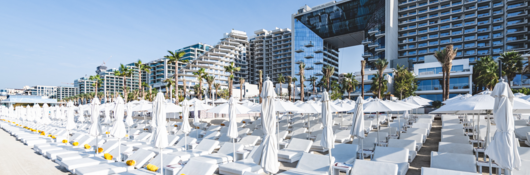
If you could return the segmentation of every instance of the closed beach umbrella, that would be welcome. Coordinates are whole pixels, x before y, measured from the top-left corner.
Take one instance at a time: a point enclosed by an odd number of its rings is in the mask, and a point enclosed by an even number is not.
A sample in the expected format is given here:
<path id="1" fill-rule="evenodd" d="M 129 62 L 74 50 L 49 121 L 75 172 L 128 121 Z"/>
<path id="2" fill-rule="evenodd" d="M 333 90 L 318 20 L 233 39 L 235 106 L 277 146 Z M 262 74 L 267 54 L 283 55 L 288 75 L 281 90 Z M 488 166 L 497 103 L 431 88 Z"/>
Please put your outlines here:
<path id="1" fill-rule="evenodd" d="M 360 138 L 361 142 L 360 144 L 361 148 L 361 152 L 362 158 L 360 159 L 364 159 L 364 155 L 363 146 L 362 140 L 365 138 L 364 127 L 364 118 L 363 103 L 363 99 L 361 98 L 357 98 L 355 105 L 356 105 L 353 112 L 354 112 L 353 116 L 352 125 L 353 126 L 350 132 L 350 135 Z"/>
<path id="2" fill-rule="evenodd" d="M 127 133 L 124 122 L 123 123 L 124 113 L 124 101 L 121 96 L 117 98 L 116 103 L 114 110 L 114 112 L 116 120 L 114 124 L 112 130 L 111 128 L 110 134 L 116 138 L 118 138 L 118 143 L 120 146 L 121 138 L 125 137 Z M 121 161 L 121 154 L 118 154 L 118 156 L 117 161 Z M 119 146 L 117 151 L 121 153 L 121 149 Z"/>
<path id="3" fill-rule="evenodd" d="M 516 141 L 514 131 L 515 127 L 513 114 L 514 96 L 509 86 L 506 82 L 501 81 L 500 83 L 497 83 L 491 95 L 495 98 L 493 112 L 494 117 L 497 129 L 490 144 L 486 149 L 485 152 L 500 168 L 510 170 L 514 169 L 518 170 L 521 165 L 521 161 L 519 155 Z"/>
<path id="4" fill-rule="evenodd" d="M 47 125 L 51 123 L 51 119 L 49 117 L 49 108 L 47 104 L 45 102 L 43 105 L 42 114 L 42 118 L 41 123 L 45 125 Z"/>
<path id="5" fill-rule="evenodd" d="M 71 101 L 70 100 L 67 104 L 68 109 L 67 107 L 66 124 L 66 129 L 69 131 L 76 128 L 76 124 L 74 120 L 74 115 L 73 102 Z"/>
<path id="6" fill-rule="evenodd" d="M 187 143 L 187 139 L 186 135 L 191 131 L 191 126 L 189 124 L 189 103 L 187 99 L 185 99 L 182 103 L 183 107 L 182 111 L 182 125 L 180 129 L 180 131 L 184 132 L 185 133 L 184 137 L 185 139 L 185 143 Z M 187 151 L 187 146 L 185 146 L 186 148 Z"/>
<path id="7" fill-rule="evenodd" d="M 331 165 L 333 164 L 333 159 L 332 155 L 331 150 L 335 147 L 334 142 L 335 139 L 333 133 L 333 127 L 332 129 L 333 123 L 332 112 L 331 110 L 330 103 L 333 103 L 329 100 L 329 96 L 327 92 L 323 92 L 322 105 L 322 123 L 324 127 L 322 132 L 322 136 L 321 145 L 324 148 L 329 150 L 330 167 L 329 168 L 330 175 L 333 174 L 333 170 Z"/>
<path id="8" fill-rule="evenodd" d="M 161 154 L 161 168 L 160 173 L 161 171 L 163 175 L 164 174 L 163 165 L 163 156 L 162 149 L 168 146 L 169 145 L 168 140 L 168 135 L 166 127 L 166 112 L 165 110 L 166 104 L 164 96 L 162 92 L 159 92 L 154 102 L 153 103 L 153 118 L 155 118 L 156 119 L 153 126 L 155 127 L 155 133 L 153 142 L 153 146 L 159 148 L 159 154 Z"/>
<path id="9" fill-rule="evenodd" d="M 96 153 L 99 145 L 98 144 L 98 137 L 99 135 L 102 131 L 99 120 L 99 106 L 100 102 L 97 97 L 98 96 L 95 96 L 91 103 L 91 125 L 89 130 L 89 134 L 92 136 L 96 137 L 96 148 L 95 155 Z"/>
<path id="10" fill-rule="evenodd" d="M 133 105 L 135 104 L 131 103 L 129 103 L 125 106 L 127 106 L 127 118 L 125 120 L 125 124 L 129 127 L 131 127 L 134 123 L 133 118 L 132 120 L 133 112 Z"/>
<path id="11" fill-rule="evenodd" d="M 229 120 L 229 124 L 227 134 L 228 137 L 231 138 L 233 143 L 236 141 L 234 141 L 237 137 L 238 139 L 238 132 L 236 118 L 236 113 L 234 105 L 237 103 L 235 99 L 232 96 L 229 100 L 228 104 L 229 106 L 229 114 L 228 112 Z M 235 144 L 233 144 L 234 154 L 233 152 L 234 163 L 236 159 L 235 154 Z"/>
<path id="12" fill-rule="evenodd" d="M 273 83 L 269 79 L 267 76 L 267 80 L 264 82 L 260 96 L 262 99 L 262 108 L 261 112 L 262 118 L 262 126 L 263 136 L 262 141 L 257 151 L 254 155 L 256 157 L 253 157 L 256 164 L 259 164 L 266 173 L 278 173 L 280 165 L 278 161 L 278 142 L 277 137 L 275 133 L 276 126 L 277 124 L 275 115 L 275 111 L 276 111 L 274 102 L 277 95 L 274 91 Z"/>

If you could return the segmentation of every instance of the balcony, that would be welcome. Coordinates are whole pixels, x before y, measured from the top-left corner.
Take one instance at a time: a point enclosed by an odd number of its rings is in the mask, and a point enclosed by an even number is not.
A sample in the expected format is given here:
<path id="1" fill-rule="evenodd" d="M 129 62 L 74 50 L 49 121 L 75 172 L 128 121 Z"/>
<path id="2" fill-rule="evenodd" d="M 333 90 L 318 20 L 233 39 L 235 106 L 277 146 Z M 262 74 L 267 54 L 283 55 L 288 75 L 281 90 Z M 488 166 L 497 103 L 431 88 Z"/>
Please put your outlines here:
<path id="1" fill-rule="evenodd" d="M 371 53 L 365 53 L 367 52 L 363 53 L 362 57 L 365 58 L 371 57 L 374 55 Z"/>
<path id="2" fill-rule="evenodd" d="M 307 70 L 314 70 L 314 66 L 310 66 L 308 67 L 304 68 Z"/>
<path id="3" fill-rule="evenodd" d="M 379 29 L 370 29 L 368 32 L 369 35 L 373 35 L 380 32 Z"/>
<path id="4" fill-rule="evenodd" d="M 385 51 L 385 47 L 383 46 L 378 46 L 380 47 L 376 47 L 375 50 L 376 52 L 380 52 Z"/>
<path id="5" fill-rule="evenodd" d="M 377 38 L 380 38 L 385 36 L 385 33 L 383 32 L 379 32 L 375 34 L 376 39 Z"/>
<path id="6" fill-rule="evenodd" d="M 320 49 L 313 52 L 317 53 L 320 53 L 324 52 Z"/>
<path id="7" fill-rule="evenodd" d="M 307 43 L 309 44 L 303 45 L 306 47 L 313 47 L 314 46 L 312 42 Z"/>
<path id="8" fill-rule="evenodd" d="M 370 40 L 366 39 L 362 41 L 362 44 L 365 45 L 371 44 L 373 42 Z"/>
<path id="9" fill-rule="evenodd" d="M 310 59 L 315 57 L 312 55 L 307 55 L 303 58 Z"/>
<path id="10" fill-rule="evenodd" d="M 368 45 L 369 48 L 374 48 L 379 46 L 379 44 L 376 43 Z"/>

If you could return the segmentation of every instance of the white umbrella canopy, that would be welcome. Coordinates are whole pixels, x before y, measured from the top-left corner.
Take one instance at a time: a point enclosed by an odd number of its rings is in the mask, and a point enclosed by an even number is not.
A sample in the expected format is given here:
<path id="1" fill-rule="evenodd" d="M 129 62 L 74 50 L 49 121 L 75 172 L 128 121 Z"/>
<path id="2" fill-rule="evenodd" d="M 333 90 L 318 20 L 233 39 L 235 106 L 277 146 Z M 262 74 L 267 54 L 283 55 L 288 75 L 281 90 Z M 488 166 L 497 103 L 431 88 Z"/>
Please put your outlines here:
<path id="1" fill-rule="evenodd" d="M 152 112 L 152 104 L 149 102 L 145 101 L 141 101 L 139 104 L 133 107 L 132 111 L 143 111 Z"/>
<path id="2" fill-rule="evenodd" d="M 42 118 L 41 123 L 46 125 L 51 123 L 52 122 L 49 117 L 49 107 L 45 102 L 43 105 L 42 114 Z"/>
<path id="3" fill-rule="evenodd" d="M 471 113 L 482 112 L 488 110 L 493 110 L 494 106 L 495 99 L 491 95 L 487 93 L 478 94 L 469 98 L 453 103 L 447 104 L 430 113 Z M 514 98 L 513 101 L 514 101 L 513 108 L 513 113 L 530 113 L 530 102 L 518 98 Z"/>
<path id="4" fill-rule="evenodd" d="M 299 113 L 311 113 L 315 114 L 317 113 L 321 113 L 321 108 L 318 106 L 317 106 L 315 102 L 309 102 L 302 104 L 298 106 L 301 110 L 302 108 L 302 112 Z"/>
<path id="5" fill-rule="evenodd" d="M 237 103 L 235 99 L 232 96 L 229 100 L 228 104 L 229 106 L 229 111 L 228 115 L 229 119 L 229 124 L 227 134 L 228 137 L 231 138 L 233 145 L 233 152 L 234 150 L 233 158 L 234 162 L 236 161 L 235 152 L 236 152 L 235 147 L 235 139 L 239 137 L 238 132 L 236 118 L 236 114 L 235 107 L 234 107 Z"/>
<path id="6" fill-rule="evenodd" d="M 331 154 L 331 150 L 335 147 L 334 143 L 335 139 L 333 134 L 333 130 L 332 126 L 333 124 L 333 120 L 331 108 L 330 104 L 333 103 L 329 100 L 329 96 L 327 92 L 323 92 L 322 103 L 322 123 L 324 127 L 322 131 L 322 135 L 321 146 L 326 149 L 330 150 L 329 153 L 330 164 L 333 164 L 333 158 Z M 331 165 L 329 168 L 330 174 L 333 174 L 333 170 Z"/>
<path id="7" fill-rule="evenodd" d="M 512 109 L 514 102 L 514 96 L 507 83 L 502 81 L 499 83 L 497 83 L 491 95 L 495 98 L 495 105 L 493 110 L 496 126 L 497 124 L 497 129 L 489 146 L 486 148 L 485 153 L 501 168 L 511 170 L 515 169 L 518 170 L 521 165 L 520 157 L 518 151 L 518 145 L 516 142 L 514 130 L 514 120 L 513 116 Z"/>
<path id="8" fill-rule="evenodd" d="M 208 110 L 214 108 L 213 106 L 203 103 L 199 101 L 198 101 L 194 103 L 192 107 L 192 110 Z"/>
<path id="9" fill-rule="evenodd" d="M 89 130 L 89 134 L 92 136 L 96 137 L 96 143 L 100 142 L 98 140 L 99 133 L 100 134 L 102 131 L 99 119 L 99 106 L 100 102 L 96 96 L 92 101 L 91 104 L 91 111 L 92 109 L 91 118 L 91 125 Z M 94 154 L 96 154 L 98 150 L 98 145 L 96 144 L 96 148 Z"/>
<path id="10" fill-rule="evenodd" d="M 275 108 L 277 112 L 303 112 L 303 109 L 302 109 L 298 107 L 292 103 L 283 101 L 284 100 L 275 100 Z"/>
<path id="11" fill-rule="evenodd" d="M 527 101 L 530 101 L 530 95 L 528 95 L 526 96 L 521 97 L 519 98 Z"/>
<path id="12" fill-rule="evenodd" d="M 197 101 L 201 101 L 202 103 L 202 101 L 196 98 L 194 98 L 188 101 L 190 102 L 188 103 L 193 104 Z"/>
<path id="13" fill-rule="evenodd" d="M 330 112 L 343 112 L 351 110 L 352 109 L 347 109 L 343 108 L 340 106 L 336 105 L 332 103 L 329 103 L 330 109 L 329 107 Z"/>
<path id="14" fill-rule="evenodd" d="M 182 112 L 182 107 L 179 106 L 174 104 L 175 103 L 166 103 L 165 110 L 166 113 L 175 113 Z"/>
<path id="15" fill-rule="evenodd" d="M 381 100 L 377 98 L 363 104 L 363 111 L 366 112 L 378 112 L 397 111 L 404 111 L 403 106 L 396 103 L 393 103 L 386 101 Z M 352 110 L 348 112 L 355 112 L 355 110 Z"/>
<path id="16" fill-rule="evenodd" d="M 215 99 L 214 103 L 227 103 L 228 101 L 224 99 L 221 98 L 216 100 Z"/>
<path id="17" fill-rule="evenodd" d="M 520 93 L 521 92 L 514 94 L 515 95 L 513 96 L 518 98 L 526 96 L 526 94 Z"/>
<path id="18" fill-rule="evenodd" d="M 124 110 L 124 102 L 123 98 L 119 97 L 118 97 L 116 101 L 115 109 L 114 109 L 116 120 L 110 133 L 116 138 L 123 138 L 127 134 L 125 126 L 125 124 L 123 121 L 125 108 Z"/>
<path id="19" fill-rule="evenodd" d="M 211 113 L 222 114 L 228 114 L 229 112 L 229 104 L 227 103 L 220 105 L 209 110 L 207 112 Z M 250 112 L 251 110 L 251 109 L 242 105 L 240 105 L 236 103 L 235 105 L 234 103 L 234 109 L 237 115 L 238 114 L 246 114 Z"/>
<path id="20" fill-rule="evenodd" d="M 277 122 L 275 115 L 276 112 L 274 99 L 275 99 L 277 95 L 274 91 L 273 83 L 269 79 L 267 76 L 267 80 L 263 84 L 262 91 L 260 95 L 262 99 L 261 109 L 262 123 L 262 128 L 263 134 L 262 141 L 256 152 L 252 158 L 256 164 L 259 164 L 266 173 L 277 173 L 279 170 L 280 164 L 278 160 L 278 142 L 277 137 L 275 132 L 276 128 Z"/>
<path id="21" fill-rule="evenodd" d="M 335 104 L 338 106 L 346 110 L 346 111 L 350 111 L 356 108 L 355 107 L 355 106 L 350 104 L 350 103 L 346 101 L 342 101 L 342 102 Z"/>

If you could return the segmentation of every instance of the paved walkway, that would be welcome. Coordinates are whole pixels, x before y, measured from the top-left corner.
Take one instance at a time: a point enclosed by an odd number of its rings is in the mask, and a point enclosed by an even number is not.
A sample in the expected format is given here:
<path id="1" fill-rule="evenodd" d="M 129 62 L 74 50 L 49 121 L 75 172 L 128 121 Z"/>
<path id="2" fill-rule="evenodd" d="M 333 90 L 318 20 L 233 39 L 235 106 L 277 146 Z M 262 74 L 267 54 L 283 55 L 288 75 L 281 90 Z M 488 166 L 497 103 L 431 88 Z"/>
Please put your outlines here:
<path id="1" fill-rule="evenodd" d="M 58 169 L 59 165 L 46 158 L 35 152 L 29 147 L 18 141 L 12 136 L 4 130 L 0 129 L 0 175 L 37 175 L 41 174 L 52 175 L 62 175 L 69 174 Z"/>
<path id="2" fill-rule="evenodd" d="M 430 157 L 431 151 L 438 151 L 438 144 L 441 140 L 441 127 L 442 121 L 438 118 L 432 123 L 432 127 L 429 135 L 427 138 L 426 142 L 425 142 L 415 158 L 414 159 L 410 164 L 409 171 L 408 169 L 407 175 L 421 175 L 421 167 L 430 167 Z"/>

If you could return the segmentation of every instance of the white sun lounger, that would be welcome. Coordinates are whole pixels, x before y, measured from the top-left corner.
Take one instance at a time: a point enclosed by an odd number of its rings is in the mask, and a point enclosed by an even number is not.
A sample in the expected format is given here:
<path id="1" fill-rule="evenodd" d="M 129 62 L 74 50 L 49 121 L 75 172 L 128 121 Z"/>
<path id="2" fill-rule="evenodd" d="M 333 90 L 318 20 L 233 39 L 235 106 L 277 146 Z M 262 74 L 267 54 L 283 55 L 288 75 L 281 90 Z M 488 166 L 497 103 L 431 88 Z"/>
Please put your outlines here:
<path id="1" fill-rule="evenodd" d="M 438 154 L 439 153 L 451 153 L 462 154 L 473 155 L 473 146 L 470 144 L 455 143 L 447 142 L 439 142 Z"/>
<path id="2" fill-rule="evenodd" d="M 518 147 L 518 149 L 519 155 L 521 160 L 526 160 L 530 161 L 530 148 L 526 147 Z"/>
<path id="3" fill-rule="evenodd" d="M 414 140 L 408 140 L 394 139 L 390 139 L 388 145 L 388 147 L 404 148 L 409 150 L 409 157 L 408 159 L 409 163 L 412 162 L 417 154 L 416 147 L 416 141 Z"/>
<path id="4" fill-rule="evenodd" d="M 168 135 L 168 145 L 173 145 L 178 141 L 180 137 L 177 135 Z M 149 149 L 154 148 L 154 146 L 150 144 L 146 144 L 148 145 L 140 145 L 132 146 L 136 149 Z"/>
<path id="5" fill-rule="evenodd" d="M 425 128 L 410 128 L 406 131 L 405 136 L 413 134 L 422 134 L 423 136 L 423 142 L 422 140 L 423 144 L 426 140 L 428 136 L 429 131 Z"/>
<path id="6" fill-rule="evenodd" d="M 255 155 L 259 148 L 259 146 L 255 146 L 252 150 L 247 156 L 245 159 L 238 161 L 221 165 L 219 167 L 219 172 L 220 174 L 233 175 L 240 175 L 246 172 L 259 173 L 263 173 L 263 171 L 262 167 L 258 164 L 255 163 L 258 162 L 261 157 L 257 156 L 253 157 Z"/>
<path id="7" fill-rule="evenodd" d="M 97 149 L 94 147 L 87 151 L 80 151 L 84 148 L 80 148 L 76 150 L 63 150 L 51 151 L 47 153 L 48 158 L 49 157 L 58 156 L 57 158 L 58 162 L 61 162 L 66 165 L 69 165 L 68 162 L 73 160 L 80 159 L 97 156 L 101 157 L 103 154 L 108 153 L 114 149 L 118 147 L 118 141 L 116 140 L 111 140 L 106 142 L 99 148 L 103 148 L 103 152 L 99 153 L 95 155 L 94 152 Z M 63 155 L 63 152 L 67 152 L 65 153 Z M 72 164 L 73 165 L 76 163 Z"/>
<path id="8" fill-rule="evenodd" d="M 101 146 L 105 143 L 105 139 L 101 139 L 97 140 L 99 143 L 96 144 L 96 140 L 97 139 L 93 139 L 87 144 L 91 146 L 91 148 L 87 150 L 79 151 L 77 150 L 79 149 L 73 150 L 62 150 L 65 152 L 64 154 L 59 151 L 54 151 L 53 150 L 53 154 L 55 154 L 57 160 L 61 161 L 68 160 L 79 159 L 87 157 L 93 157 L 94 155 L 94 150 L 96 145 L 99 145 L 99 147 L 103 147 Z M 84 149 L 84 144 L 83 146 L 79 148 L 82 149 Z M 53 157 L 54 155 L 51 155 L 52 153 L 50 153 L 50 156 Z"/>
<path id="9" fill-rule="evenodd" d="M 179 156 L 180 158 L 180 160 L 186 161 L 190 159 L 192 157 L 196 157 L 211 154 L 218 145 L 220 143 L 216 140 L 204 139 L 192 150 L 175 152 L 169 154 L 172 155 Z"/>
<path id="10" fill-rule="evenodd" d="M 244 146 L 245 147 L 249 147 L 257 145 L 255 144 L 262 138 L 259 136 L 254 136 L 250 135 L 252 136 L 247 136 L 242 138 L 238 143 L 239 144 Z"/>
<path id="11" fill-rule="evenodd" d="M 278 159 L 279 161 L 292 163 L 298 161 L 301 157 L 304 152 L 308 152 L 311 147 L 313 141 L 309 140 L 299 139 L 293 138 L 285 149 L 279 150 L 278 155 Z"/>
<path id="12" fill-rule="evenodd" d="M 129 170 L 133 170 L 135 168 L 139 169 L 140 168 L 144 166 L 149 160 L 155 156 L 155 153 L 152 152 L 147 150 L 141 149 L 131 155 L 127 160 L 133 160 L 137 163 L 133 166 L 130 166 L 130 167 L 126 165 L 126 161 L 124 162 L 116 162 L 105 164 L 101 164 L 92 166 L 88 166 L 80 168 L 77 168 L 75 172 L 80 175 L 90 175 L 111 174 L 125 172 Z"/>
<path id="13" fill-rule="evenodd" d="M 356 160 L 354 165 L 352 169 L 348 175 L 397 175 L 398 173 L 398 166 L 394 163 L 380 162 L 374 161 L 360 160 Z"/>
<path id="14" fill-rule="evenodd" d="M 409 150 L 405 148 L 385 147 L 381 147 L 377 146 L 374 152 L 373 161 L 382 162 L 395 163 L 398 167 L 398 175 L 406 175 L 407 172 L 409 168 L 408 158 L 409 160 Z"/>
<path id="15" fill-rule="evenodd" d="M 191 158 L 190 161 L 194 161 L 193 160 L 205 162 L 218 164 L 222 164 L 233 161 L 234 147 L 233 143 L 225 143 L 218 152 L 213 154 L 196 157 Z M 236 143 L 235 146 L 235 151 L 238 151 L 243 149 L 244 147 L 241 145 Z"/>
<path id="16" fill-rule="evenodd" d="M 473 155 L 458 154 L 450 153 L 440 153 L 432 151 L 431 154 L 431 162 L 430 167 L 435 168 L 446 169 L 451 170 L 468 172 L 477 173 L 475 156 Z"/>
<path id="17" fill-rule="evenodd" d="M 88 136 L 86 139 L 81 140 L 78 142 L 78 146 L 68 145 L 69 146 L 55 147 L 50 147 L 44 148 L 41 150 L 41 154 L 45 155 L 52 160 L 55 160 L 59 154 L 60 155 L 69 154 L 79 152 L 88 152 L 89 150 L 84 149 L 84 145 L 87 144 L 92 141 L 96 139 L 93 137 Z"/>
<path id="18" fill-rule="evenodd" d="M 175 146 L 170 146 L 165 148 L 168 149 L 172 149 L 176 152 L 177 151 L 181 151 L 186 150 L 186 146 L 187 146 L 193 143 L 196 143 L 196 138 L 191 138 L 193 137 L 185 136 L 188 138 L 183 137 L 179 139 L 179 140 Z"/>
<path id="19" fill-rule="evenodd" d="M 442 135 L 441 142 L 447 142 L 456 143 L 469 144 L 470 142 L 469 138 L 468 136 L 464 136 L 448 135 Z"/>
<path id="20" fill-rule="evenodd" d="M 399 139 L 402 140 L 415 140 L 416 142 L 416 151 L 419 151 L 421 148 L 423 144 L 423 142 L 424 138 L 423 140 L 424 135 L 422 134 L 411 134 L 403 133 L 400 137 Z"/>
<path id="21" fill-rule="evenodd" d="M 218 165 L 214 163 L 204 162 L 191 160 L 176 174 L 195 175 L 211 175 L 215 172 L 218 167 Z"/>
<path id="22" fill-rule="evenodd" d="M 340 130 L 339 132 L 335 134 L 335 142 L 339 143 L 343 143 L 347 141 L 350 141 L 351 139 L 350 130 Z"/>
<path id="23" fill-rule="evenodd" d="M 526 175 L 530 174 L 530 166 L 526 166 L 529 165 L 530 165 L 530 160 L 523 160 L 525 159 L 521 160 L 521 165 L 519 169 L 520 170 L 514 170 L 512 171 L 512 175 Z"/>
<path id="24" fill-rule="evenodd" d="M 475 173 L 459 171 L 450 170 L 435 168 L 426 167 L 422 167 L 421 170 L 421 175 L 478 175 Z"/>
<path id="25" fill-rule="evenodd" d="M 303 153 L 296 167 L 296 168 L 288 170 L 284 172 L 277 174 L 278 175 L 317 175 L 321 174 L 322 175 L 326 175 L 329 173 L 329 169 L 330 163 L 329 157 L 325 155 L 320 155 L 307 153 Z M 330 160 L 333 162 L 334 162 L 334 160 Z"/>

